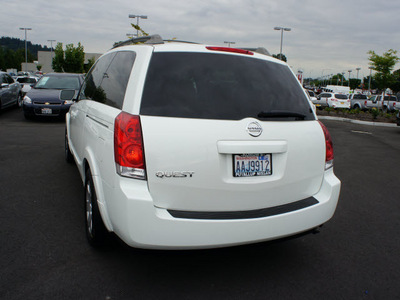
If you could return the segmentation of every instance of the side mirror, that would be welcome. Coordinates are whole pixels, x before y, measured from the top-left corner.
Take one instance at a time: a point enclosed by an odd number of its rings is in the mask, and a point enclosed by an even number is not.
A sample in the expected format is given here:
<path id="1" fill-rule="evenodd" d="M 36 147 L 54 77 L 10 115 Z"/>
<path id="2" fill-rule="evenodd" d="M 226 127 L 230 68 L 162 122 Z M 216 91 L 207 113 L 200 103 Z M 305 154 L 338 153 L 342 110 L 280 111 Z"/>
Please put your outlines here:
<path id="1" fill-rule="evenodd" d="M 60 100 L 65 101 L 72 101 L 76 99 L 74 99 L 75 97 L 75 90 L 62 90 L 60 93 Z"/>

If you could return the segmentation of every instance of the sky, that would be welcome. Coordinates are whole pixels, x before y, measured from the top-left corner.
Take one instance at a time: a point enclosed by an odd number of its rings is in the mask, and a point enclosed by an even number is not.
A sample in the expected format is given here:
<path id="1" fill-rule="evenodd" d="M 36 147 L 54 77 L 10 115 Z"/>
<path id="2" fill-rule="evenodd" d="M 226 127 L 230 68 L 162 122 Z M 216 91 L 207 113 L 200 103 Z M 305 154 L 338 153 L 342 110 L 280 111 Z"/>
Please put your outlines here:
<path id="1" fill-rule="evenodd" d="M 227 46 L 224 41 L 236 42 L 231 47 L 265 47 L 272 55 L 280 52 L 281 32 L 273 29 L 278 26 L 292 29 L 283 34 L 283 52 L 294 72 L 300 69 L 304 72 L 304 77 L 318 77 L 345 72 L 345 77 L 348 78 L 348 70 L 353 70 L 350 74 L 351 78 L 357 78 L 356 68 L 360 68 L 359 78 L 370 75 L 368 51 L 373 50 L 380 56 L 389 49 L 400 51 L 400 0 L 394 0 L 223 0 L 176 0 L 172 1 L 142 0 L 113 0 L 109 1 L 91 0 L 34 0 L 14 0 L 10 1 L 0 0 L 0 36 L 14 37 L 24 39 L 26 34 L 19 27 L 33 28 L 27 34 L 27 40 L 33 43 L 50 46 L 49 40 L 76 45 L 81 42 L 86 53 L 103 53 L 110 49 L 115 42 L 127 39 L 127 34 L 136 32 L 131 23 L 137 24 L 137 19 L 130 19 L 129 15 L 146 15 L 148 19 L 139 19 L 139 25 L 149 34 L 159 34 L 165 39 L 176 39 L 215 45 Z M 399 69 L 400 63 L 394 68 Z"/>

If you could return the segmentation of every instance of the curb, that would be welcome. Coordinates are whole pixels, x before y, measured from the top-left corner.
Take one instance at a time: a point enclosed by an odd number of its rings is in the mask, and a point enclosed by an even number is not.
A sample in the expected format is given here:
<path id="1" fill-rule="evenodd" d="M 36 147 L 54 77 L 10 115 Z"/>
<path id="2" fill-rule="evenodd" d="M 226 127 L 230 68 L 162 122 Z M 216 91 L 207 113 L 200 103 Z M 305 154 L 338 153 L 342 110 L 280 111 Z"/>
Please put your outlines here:
<path id="1" fill-rule="evenodd" d="M 329 120 L 340 121 L 345 122 L 358 124 L 365 125 L 383 127 L 398 127 L 396 123 L 391 123 L 373 122 L 363 121 L 351 119 L 343 118 L 339 117 L 323 116 L 316 116 L 321 120 Z"/>

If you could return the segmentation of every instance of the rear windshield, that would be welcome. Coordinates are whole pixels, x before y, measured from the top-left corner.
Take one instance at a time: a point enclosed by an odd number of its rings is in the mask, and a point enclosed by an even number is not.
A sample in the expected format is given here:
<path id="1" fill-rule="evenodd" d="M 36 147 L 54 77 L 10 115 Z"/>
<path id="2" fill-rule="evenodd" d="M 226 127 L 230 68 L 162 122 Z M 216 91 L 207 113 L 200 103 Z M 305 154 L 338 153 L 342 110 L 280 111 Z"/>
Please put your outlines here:
<path id="1" fill-rule="evenodd" d="M 223 55 L 219 54 L 162 52 L 153 54 L 145 83 L 140 113 L 144 115 L 188 118 L 238 120 L 249 117 L 272 120 L 315 120 L 307 98 L 297 80 L 288 67 L 279 64 L 258 59 L 233 55 Z"/>
<path id="2" fill-rule="evenodd" d="M 24 77 L 22 78 L 17 78 L 16 80 L 20 83 L 36 83 L 37 80 L 33 79 L 35 78 Z"/>
<path id="3" fill-rule="evenodd" d="M 367 99 L 367 96 L 362 94 L 355 94 L 353 97 L 353 99 Z"/>
<path id="4" fill-rule="evenodd" d="M 348 99 L 347 95 L 341 94 L 335 94 L 335 98 L 338 99 Z"/>
<path id="5" fill-rule="evenodd" d="M 397 101 L 397 98 L 394 96 L 384 96 L 384 100 L 393 101 Z"/>

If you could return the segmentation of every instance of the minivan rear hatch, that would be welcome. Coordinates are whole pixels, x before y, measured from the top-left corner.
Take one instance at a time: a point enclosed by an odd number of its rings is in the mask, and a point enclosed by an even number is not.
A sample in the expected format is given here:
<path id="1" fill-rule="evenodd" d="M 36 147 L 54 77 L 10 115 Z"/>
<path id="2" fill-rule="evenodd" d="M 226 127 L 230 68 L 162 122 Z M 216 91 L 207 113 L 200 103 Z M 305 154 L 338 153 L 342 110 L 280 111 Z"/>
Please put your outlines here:
<path id="1" fill-rule="evenodd" d="M 207 52 L 155 52 L 151 59 L 144 88 L 140 110 L 149 191 L 156 207 L 184 211 L 238 211 L 259 209 L 287 204 L 311 197 L 319 190 L 324 172 L 325 156 L 325 145 L 323 132 L 315 117 L 308 99 L 294 75 L 288 66 L 272 59 L 239 54 Z"/>

